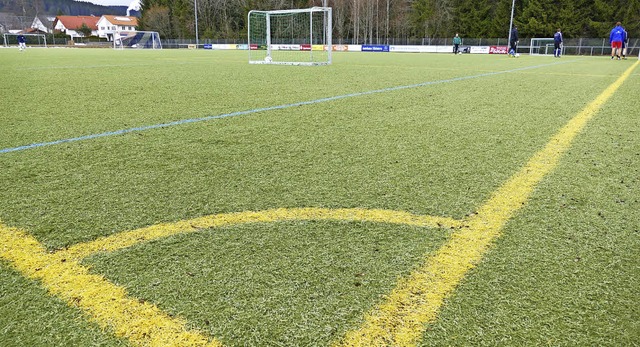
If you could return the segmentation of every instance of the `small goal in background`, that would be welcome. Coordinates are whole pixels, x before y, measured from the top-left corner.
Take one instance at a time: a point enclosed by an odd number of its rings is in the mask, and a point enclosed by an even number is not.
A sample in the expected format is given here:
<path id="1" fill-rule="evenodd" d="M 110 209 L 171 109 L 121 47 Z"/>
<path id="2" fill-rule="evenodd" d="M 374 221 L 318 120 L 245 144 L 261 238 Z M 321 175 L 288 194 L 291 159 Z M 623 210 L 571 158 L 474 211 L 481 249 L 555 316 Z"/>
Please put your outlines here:
<path id="1" fill-rule="evenodd" d="M 118 31 L 114 33 L 113 45 L 114 49 L 123 49 L 127 48 L 138 49 L 162 49 L 162 46 L 158 32 L 150 31 Z"/>

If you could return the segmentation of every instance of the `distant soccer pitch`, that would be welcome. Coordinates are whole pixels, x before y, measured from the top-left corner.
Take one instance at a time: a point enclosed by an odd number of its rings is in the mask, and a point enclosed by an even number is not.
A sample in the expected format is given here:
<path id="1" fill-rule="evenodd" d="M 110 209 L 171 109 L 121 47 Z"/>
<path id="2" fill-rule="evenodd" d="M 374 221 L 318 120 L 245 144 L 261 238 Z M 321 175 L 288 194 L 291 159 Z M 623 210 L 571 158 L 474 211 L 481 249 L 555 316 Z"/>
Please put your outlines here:
<path id="1" fill-rule="evenodd" d="M 172 50 L 131 52 L 102 49 L 1 49 L 0 54 L 1 89 L 0 142 L 0 346 L 247 345 L 319 346 L 568 345 L 635 345 L 640 338 L 638 287 L 640 283 L 639 122 L 640 62 L 598 58 L 472 55 L 368 53 L 335 53 L 333 65 L 312 67 L 249 65 L 246 52 Z"/>

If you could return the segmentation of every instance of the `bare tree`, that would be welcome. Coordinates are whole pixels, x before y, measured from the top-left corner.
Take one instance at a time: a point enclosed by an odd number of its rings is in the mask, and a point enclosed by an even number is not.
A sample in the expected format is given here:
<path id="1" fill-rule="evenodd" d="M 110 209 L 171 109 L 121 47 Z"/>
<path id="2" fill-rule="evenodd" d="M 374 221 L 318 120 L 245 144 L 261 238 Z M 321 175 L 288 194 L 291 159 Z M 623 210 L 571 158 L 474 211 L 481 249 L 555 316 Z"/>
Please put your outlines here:
<path id="1" fill-rule="evenodd" d="M 386 0 L 386 11 L 385 30 L 385 44 L 389 44 L 389 29 L 390 7 L 391 0 Z"/>
<path id="2" fill-rule="evenodd" d="M 352 31 L 353 39 L 353 43 L 358 45 L 359 41 L 359 32 L 360 30 L 359 25 L 360 1 L 358 0 L 352 0 L 351 15 L 353 26 L 353 33 Z"/>
<path id="3" fill-rule="evenodd" d="M 147 30 L 157 31 L 162 37 L 172 37 L 171 22 L 169 12 L 169 8 L 165 6 L 154 6 L 145 11 L 145 24 Z"/>
<path id="4" fill-rule="evenodd" d="M 340 44 L 342 44 L 342 39 L 348 37 L 348 27 L 349 15 L 346 3 L 347 0 L 334 0 L 333 3 L 333 28 L 335 35 L 336 33 Z"/>

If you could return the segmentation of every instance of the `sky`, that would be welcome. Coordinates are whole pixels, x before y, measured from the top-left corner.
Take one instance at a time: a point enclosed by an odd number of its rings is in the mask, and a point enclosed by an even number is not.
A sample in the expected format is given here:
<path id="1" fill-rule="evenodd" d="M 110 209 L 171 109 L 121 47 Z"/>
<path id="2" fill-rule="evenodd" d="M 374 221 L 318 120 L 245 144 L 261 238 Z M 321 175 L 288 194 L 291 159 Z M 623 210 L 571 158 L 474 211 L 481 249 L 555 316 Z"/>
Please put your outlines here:
<path id="1" fill-rule="evenodd" d="M 128 6 L 133 2 L 138 2 L 138 0 L 84 0 L 84 2 L 88 2 L 93 3 L 99 5 L 106 5 L 110 6 L 113 5 L 124 6 Z"/>

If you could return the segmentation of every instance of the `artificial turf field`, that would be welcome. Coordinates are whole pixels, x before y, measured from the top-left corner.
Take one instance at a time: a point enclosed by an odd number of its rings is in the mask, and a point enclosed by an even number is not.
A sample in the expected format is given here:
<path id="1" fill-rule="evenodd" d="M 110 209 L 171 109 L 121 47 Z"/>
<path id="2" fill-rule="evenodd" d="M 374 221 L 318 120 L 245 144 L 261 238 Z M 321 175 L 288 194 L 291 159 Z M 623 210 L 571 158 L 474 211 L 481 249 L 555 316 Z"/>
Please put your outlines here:
<path id="1" fill-rule="evenodd" d="M 246 51 L 116 51 L 105 49 L 0 49 L 0 346 L 122 346 L 126 345 L 323 346 L 415 345 L 420 346 L 544 345 L 559 346 L 635 346 L 640 340 L 640 120 L 640 71 L 638 60 L 611 61 L 606 57 L 522 57 L 515 59 L 490 55 L 335 53 L 333 65 L 313 67 L 249 65 Z"/>

